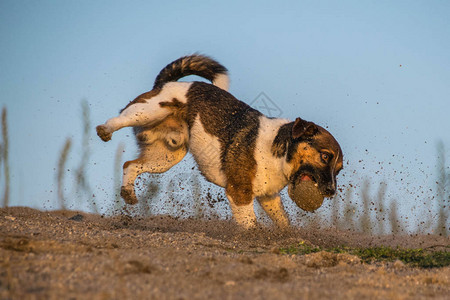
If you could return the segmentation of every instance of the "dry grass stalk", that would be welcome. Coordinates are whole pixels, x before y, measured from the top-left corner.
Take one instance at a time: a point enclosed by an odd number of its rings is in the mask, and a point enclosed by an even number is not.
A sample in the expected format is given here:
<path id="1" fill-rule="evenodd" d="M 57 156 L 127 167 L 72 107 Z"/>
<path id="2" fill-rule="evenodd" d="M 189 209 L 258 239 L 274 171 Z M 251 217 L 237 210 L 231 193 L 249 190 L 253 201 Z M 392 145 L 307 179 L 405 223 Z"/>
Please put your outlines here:
<path id="1" fill-rule="evenodd" d="M 4 177 L 5 185 L 4 183 L 5 188 L 3 198 L 3 206 L 6 207 L 9 205 L 10 185 L 10 174 L 8 157 L 9 155 L 9 141 L 8 134 L 7 115 L 7 111 L 6 107 L 3 107 L 2 112 L 2 121 L 1 119 L 2 127 L 2 137 L 3 141 L 1 149 L 1 154 L 4 172 Z"/>
<path id="2" fill-rule="evenodd" d="M 362 214 L 359 221 L 360 225 L 360 229 L 365 233 L 371 233 L 372 231 L 370 213 L 370 209 L 369 205 L 370 203 L 370 199 L 369 190 L 370 184 L 368 180 L 366 180 L 363 184 L 362 190 L 361 195 L 362 193 L 363 209 Z"/>
<path id="3" fill-rule="evenodd" d="M 122 200 L 120 195 L 122 171 L 122 158 L 124 150 L 125 147 L 123 143 L 120 143 L 117 148 L 116 150 L 114 162 L 113 183 L 115 196 L 113 209 L 113 213 L 115 214 L 122 211 L 124 204 L 123 200 Z"/>
<path id="4" fill-rule="evenodd" d="M 64 189 L 64 181 L 65 167 L 68 157 L 68 156 L 72 143 L 70 138 L 67 138 L 63 148 L 60 154 L 59 161 L 58 160 L 57 179 L 57 188 L 58 200 L 62 209 L 66 209 L 65 199 L 64 194 L 63 187 Z"/>
<path id="5" fill-rule="evenodd" d="M 352 204 L 352 198 L 353 190 L 350 186 L 346 191 L 345 201 L 343 222 L 340 226 L 340 227 L 344 226 L 347 229 L 355 230 L 355 212 L 356 212 L 355 208 Z"/>
<path id="6" fill-rule="evenodd" d="M 378 205 L 376 212 L 375 210 L 376 215 L 375 216 L 377 221 L 378 227 L 378 234 L 382 235 L 386 233 L 385 226 L 386 219 L 385 198 L 386 194 L 387 186 L 385 183 L 381 183 L 378 190 L 377 195 L 376 201 L 377 207 Z"/>
<path id="7" fill-rule="evenodd" d="M 438 154 L 438 162 L 437 166 L 438 168 L 437 189 L 437 193 L 436 197 L 438 208 L 438 212 L 435 233 L 444 236 L 448 236 L 449 231 L 447 227 L 449 223 L 449 218 L 450 192 L 450 173 L 446 173 L 446 154 L 445 147 L 442 141 L 440 141 L 437 146 Z"/>
<path id="8" fill-rule="evenodd" d="M 197 174 L 193 173 L 195 174 L 192 174 L 190 182 L 191 182 L 192 188 L 192 200 L 194 201 L 193 208 L 194 210 L 193 217 L 198 219 L 203 218 L 205 214 L 203 206 L 204 204 L 201 197 L 202 189 L 200 181 Z"/>
<path id="9" fill-rule="evenodd" d="M 161 189 L 160 188 L 160 183 L 159 185 L 157 181 L 158 177 L 158 174 L 149 174 L 149 182 L 147 186 L 145 195 L 143 198 L 144 202 L 146 206 L 145 211 L 145 215 L 150 216 L 153 214 L 152 206 L 151 204 L 152 200 L 155 200 L 159 193 Z"/>
<path id="10" fill-rule="evenodd" d="M 333 225 L 336 229 L 340 229 L 339 219 L 340 217 L 340 202 L 342 198 L 341 195 L 338 195 L 331 199 L 332 203 L 331 204 L 331 217 L 332 227 Z"/>
<path id="11" fill-rule="evenodd" d="M 391 233 L 395 235 L 399 234 L 403 230 L 398 216 L 398 212 L 397 203 L 395 199 L 393 199 L 390 204 L 389 213 L 389 221 L 391 225 Z"/>
<path id="12" fill-rule="evenodd" d="M 98 207 L 96 203 L 91 196 L 92 196 L 92 190 L 89 184 L 87 174 L 87 167 L 89 162 L 90 156 L 90 145 L 89 147 L 91 125 L 90 118 L 90 111 L 88 102 L 84 99 L 81 103 L 82 111 L 83 128 L 82 139 L 82 154 L 80 162 L 78 167 L 76 170 L 76 193 L 87 194 L 88 200 L 93 208 L 94 212 L 98 212 Z"/>
<path id="13" fill-rule="evenodd" d="M 0 170 L 2 169 L 3 153 L 3 147 L 2 140 L 0 137 Z M 1 182 L 2 176 L 2 172 L 0 172 L 0 184 Z"/>

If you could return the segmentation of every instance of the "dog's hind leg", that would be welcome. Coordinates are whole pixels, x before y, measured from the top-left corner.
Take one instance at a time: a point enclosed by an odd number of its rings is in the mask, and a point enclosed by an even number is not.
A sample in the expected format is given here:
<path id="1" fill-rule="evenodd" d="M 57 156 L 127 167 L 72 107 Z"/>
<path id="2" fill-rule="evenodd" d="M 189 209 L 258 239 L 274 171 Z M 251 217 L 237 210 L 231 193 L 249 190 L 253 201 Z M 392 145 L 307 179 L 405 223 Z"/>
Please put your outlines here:
<path id="1" fill-rule="evenodd" d="M 281 228 L 289 227 L 289 220 L 284 209 L 282 204 L 280 195 L 278 194 L 269 196 L 263 196 L 257 197 L 257 199 L 263 209 L 266 213 L 277 226 Z"/>
<path id="2" fill-rule="evenodd" d="M 160 106 L 159 102 L 150 100 L 148 102 L 142 103 L 135 103 L 129 106 L 122 111 L 119 116 L 109 119 L 105 124 L 97 126 L 96 130 L 99 137 L 105 142 L 111 139 L 113 132 L 125 127 L 143 126 L 158 122 L 162 120 L 173 112 L 170 109 Z"/>
<path id="3" fill-rule="evenodd" d="M 99 137 L 105 142 L 111 139 L 113 132 L 125 127 L 150 126 L 159 122 L 168 116 L 174 113 L 174 106 L 175 110 L 187 102 L 186 95 L 191 83 L 183 82 L 172 82 L 167 84 L 161 89 L 157 89 L 141 95 L 127 105 L 121 112 L 119 116 L 109 119 L 102 125 L 97 126 L 96 130 Z"/>

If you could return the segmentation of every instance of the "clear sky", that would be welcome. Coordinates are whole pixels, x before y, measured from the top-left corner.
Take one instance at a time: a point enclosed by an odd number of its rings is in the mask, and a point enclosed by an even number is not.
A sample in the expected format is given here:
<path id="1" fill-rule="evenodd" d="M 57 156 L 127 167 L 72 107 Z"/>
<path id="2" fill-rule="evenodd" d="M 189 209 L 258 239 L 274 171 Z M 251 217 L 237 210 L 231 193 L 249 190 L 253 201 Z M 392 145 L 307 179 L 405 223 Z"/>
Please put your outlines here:
<path id="1" fill-rule="evenodd" d="M 81 100 L 86 99 L 90 104 L 92 128 L 113 116 L 137 95 L 151 89 L 154 78 L 163 66 L 181 56 L 197 52 L 213 56 L 229 69 L 231 78 L 230 91 L 238 98 L 250 104 L 262 91 L 280 108 L 282 117 L 292 119 L 298 116 L 327 127 L 335 136 L 344 150 L 346 169 L 339 179 L 342 185 L 360 187 L 363 179 L 368 178 L 374 186 L 386 181 L 390 196 L 399 199 L 406 208 L 429 201 L 429 189 L 434 190 L 436 178 L 437 142 L 441 139 L 448 148 L 450 144 L 450 1 L 182 1 L 47 1 L 1 0 L 0 5 L 0 106 L 7 106 L 9 115 L 12 194 L 11 205 L 23 205 L 47 209 L 58 208 L 56 203 L 55 180 L 58 155 L 67 137 L 74 138 L 66 178 L 70 179 L 82 151 Z M 112 186 L 114 154 L 120 142 L 125 144 L 124 160 L 134 158 L 136 149 L 129 128 L 115 135 L 110 143 L 101 143 L 92 129 L 90 143 L 91 157 L 88 173 L 93 191 L 99 201 L 110 202 L 113 197 Z M 83 204 L 77 203 L 72 208 L 83 208 Z M 191 160 L 185 168 L 191 168 Z"/>

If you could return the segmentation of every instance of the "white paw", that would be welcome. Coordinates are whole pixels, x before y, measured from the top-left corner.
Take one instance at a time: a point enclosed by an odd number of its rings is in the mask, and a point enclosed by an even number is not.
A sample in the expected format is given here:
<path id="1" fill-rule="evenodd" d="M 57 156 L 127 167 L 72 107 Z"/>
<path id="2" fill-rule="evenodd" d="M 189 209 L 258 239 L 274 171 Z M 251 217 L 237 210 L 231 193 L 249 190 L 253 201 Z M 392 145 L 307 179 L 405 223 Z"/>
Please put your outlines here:
<path id="1" fill-rule="evenodd" d="M 247 229 L 256 227 L 257 223 L 256 214 L 255 216 L 253 205 L 253 201 L 251 204 L 247 205 L 238 206 L 233 203 L 229 203 L 233 213 L 233 218 L 239 226 L 242 226 L 243 228 L 247 228 Z"/>

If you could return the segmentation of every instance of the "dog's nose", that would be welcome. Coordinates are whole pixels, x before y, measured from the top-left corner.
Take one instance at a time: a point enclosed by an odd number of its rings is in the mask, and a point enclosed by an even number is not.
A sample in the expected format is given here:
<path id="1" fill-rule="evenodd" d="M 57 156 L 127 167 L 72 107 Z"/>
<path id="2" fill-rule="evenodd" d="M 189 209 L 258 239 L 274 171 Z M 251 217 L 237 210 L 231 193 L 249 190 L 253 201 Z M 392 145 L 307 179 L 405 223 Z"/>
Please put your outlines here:
<path id="1" fill-rule="evenodd" d="M 327 195 L 332 196 L 335 194 L 335 189 L 333 189 L 327 188 L 325 191 Z"/>
<path id="2" fill-rule="evenodd" d="M 333 196 L 335 194 L 336 190 L 335 186 L 334 184 L 330 184 L 326 187 L 325 191 L 326 195 L 331 196 Z"/>

